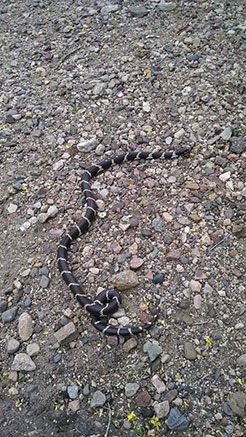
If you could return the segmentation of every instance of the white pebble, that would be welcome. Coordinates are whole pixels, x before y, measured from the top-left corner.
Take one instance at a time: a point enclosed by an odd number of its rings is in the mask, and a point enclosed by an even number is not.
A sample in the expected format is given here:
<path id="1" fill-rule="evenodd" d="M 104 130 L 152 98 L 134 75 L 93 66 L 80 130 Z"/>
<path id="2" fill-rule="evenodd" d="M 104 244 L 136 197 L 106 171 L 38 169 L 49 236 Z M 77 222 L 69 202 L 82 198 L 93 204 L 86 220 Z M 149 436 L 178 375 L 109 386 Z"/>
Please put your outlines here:
<path id="1" fill-rule="evenodd" d="M 242 323 L 238 323 L 235 325 L 235 329 L 238 330 L 243 329 L 244 328 L 244 324 Z"/>
<path id="2" fill-rule="evenodd" d="M 7 209 L 9 213 L 10 214 L 15 213 L 18 207 L 16 204 L 10 203 Z"/>
<path id="3" fill-rule="evenodd" d="M 149 102 L 143 102 L 143 108 L 144 112 L 148 112 L 146 113 L 150 112 L 151 109 L 150 106 Z"/>
<path id="4" fill-rule="evenodd" d="M 225 182 L 229 180 L 231 176 L 231 172 L 229 171 L 227 172 L 226 172 L 220 175 L 219 178 L 222 182 Z"/>

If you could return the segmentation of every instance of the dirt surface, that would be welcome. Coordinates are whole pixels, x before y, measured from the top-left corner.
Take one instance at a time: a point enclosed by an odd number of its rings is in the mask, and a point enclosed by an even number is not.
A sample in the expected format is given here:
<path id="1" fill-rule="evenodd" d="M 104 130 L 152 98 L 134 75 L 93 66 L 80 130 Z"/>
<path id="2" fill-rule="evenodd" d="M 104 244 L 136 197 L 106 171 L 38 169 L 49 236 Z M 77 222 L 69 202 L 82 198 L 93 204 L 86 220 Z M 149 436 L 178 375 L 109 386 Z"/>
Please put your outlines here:
<path id="1" fill-rule="evenodd" d="M 55 436 L 130 436 L 241 437 L 246 435 L 246 346 L 245 263 L 246 159 L 245 60 L 246 34 L 244 1 L 180 1 L 169 3 L 161 1 L 14 1 L 2 0 L 0 7 L 0 210 L 0 318 L 0 437 Z M 112 287 L 116 273 L 136 271 L 138 285 L 122 292 L 122 308 L 109 322 L 114 325 L 137 324 L 147 322 L 158 308 L 159 318 L 151 330 L 135 338 L 104 337 L 92 327 L 88 314 L 73 298 L 58 272 L 56 254 L 63 232 L 81 219 L 85 208 L 79 182 L 83 169 L 109 156 L 132 150 L 173 150 L 183 146 L 191 146 L 191 153 L 176 160 L 125 163 L 97 176 L 91 184 L 98 206 L 98 216 L 87 234 L 73 243 L 69 257 L 69 265 L 87 294 L 94 296 L 102 289 Z"/>

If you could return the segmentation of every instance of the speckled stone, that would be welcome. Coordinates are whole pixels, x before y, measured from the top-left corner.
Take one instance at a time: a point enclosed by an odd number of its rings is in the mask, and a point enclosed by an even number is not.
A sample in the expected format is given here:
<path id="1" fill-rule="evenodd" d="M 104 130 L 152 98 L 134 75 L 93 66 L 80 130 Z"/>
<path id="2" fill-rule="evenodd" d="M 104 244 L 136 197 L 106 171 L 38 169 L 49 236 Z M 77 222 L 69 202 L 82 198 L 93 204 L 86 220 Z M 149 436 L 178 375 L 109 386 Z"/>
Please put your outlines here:
<path id="1" fill-rule="evenodd" d="M 11 367 L 11 370 L 16 371 L 27 371 L 25 372 L 33 371 L 36 369 L 36 365 L 28 355 L 24 353 L 20 353 L 15 356 L 13 363 Z"/>

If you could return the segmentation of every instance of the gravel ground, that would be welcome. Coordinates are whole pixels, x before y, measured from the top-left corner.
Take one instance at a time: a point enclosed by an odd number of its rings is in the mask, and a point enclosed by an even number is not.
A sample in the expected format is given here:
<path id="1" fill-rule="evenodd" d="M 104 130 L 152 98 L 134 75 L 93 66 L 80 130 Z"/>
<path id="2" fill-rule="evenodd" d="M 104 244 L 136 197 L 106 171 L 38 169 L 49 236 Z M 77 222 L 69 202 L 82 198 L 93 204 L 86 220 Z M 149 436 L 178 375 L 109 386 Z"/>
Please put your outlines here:
<path id="1" fill-rule="evenodd" d="M 183 0 L 175 2 L 128 0 L 84 0 L 76 1 L 2 0 L 0 7 L 0 179 L 1 241 L 0 314 L 0 437 L 48 436 L 130 436 L 241 437 L 246 435 L 246 352 L 245 257 L 246 167 L 245 50 L 246 46 L 245 5 L 244 0 Z M 135 162 L 110 169 L 93 180 L 92 186 L 98 205 L 98 216 L 87 234 L 73 244 L 69 257 L 69 263 L 86 292 L 92 295 L 120 279 L 136 286 L 123 291 L 122 307 L 109 323 L 123 325 L 148 321 L 158 305 L 160 318 L 149 332 L 135 338 L 104 337 L 92 327 L 87 313 L 76 302 L 57 271 L 56 251 L 62 235 L 72 224 L 80 221 L 84 211 L 84 204 L 79 182 L 84 168 L 109 156 L 132 150 L 171 150 L 188 145 L 192 147 L 191 155 L 173 161 Z"/>

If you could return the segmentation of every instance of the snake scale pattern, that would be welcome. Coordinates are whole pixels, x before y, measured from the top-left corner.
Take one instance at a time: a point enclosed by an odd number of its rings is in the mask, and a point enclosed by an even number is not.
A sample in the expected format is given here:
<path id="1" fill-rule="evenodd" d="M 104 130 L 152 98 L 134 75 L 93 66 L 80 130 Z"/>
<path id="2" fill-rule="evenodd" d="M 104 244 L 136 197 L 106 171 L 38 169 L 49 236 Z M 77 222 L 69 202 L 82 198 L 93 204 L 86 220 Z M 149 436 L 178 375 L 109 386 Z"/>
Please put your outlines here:
<path id="1" fill-rule="evenodd" d="M 98 330 L 103 333 L 109 335 L 126 336 L 138 334 L 150 328 L 156 319 L 157 315 L 153 317 L 152 321 L 141 326 L 121 327 L 117 328 L 109 325 L 103 319 L 111 315 L 118 310 L 121 300 L 120 293 L 116 290 L 104 290 L 97 295 L 95 300 L 91 300 L 83 291 L 70 270 L 67 261 L 67 254 L 70 247 L 71 243 L 81 235 L 86 233 L 96 215 L 96 210 L 97 206 L 89 183 L 90 179 L 99 173 L 108 169 L 115 164 L 121 164 L 129 161 L 140 160 L 163 159 L 174 159 L 185 153 L 190 151 L 190 147 L 183 147 L 174 151 L 157 152 L 141 151 L 137 151 L 121 154 L 115 157 L 101 161 L 97 164 L 90 167 L 82 174 L 81 186 L 86 204 L 86 212 L 82 220 L 71 229 L 67 233 L 63 238 L 58 248 L 58 266 L 63 279 L 78 302 L 82 306 L 90 313 L 92 325 Z"/>

